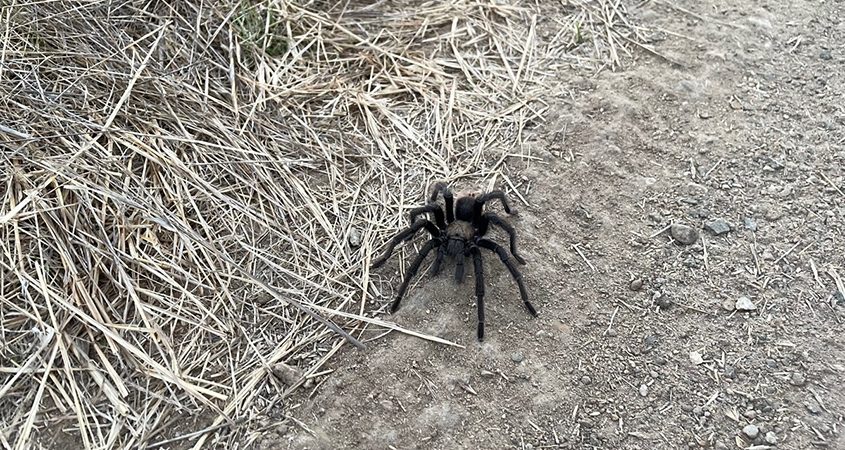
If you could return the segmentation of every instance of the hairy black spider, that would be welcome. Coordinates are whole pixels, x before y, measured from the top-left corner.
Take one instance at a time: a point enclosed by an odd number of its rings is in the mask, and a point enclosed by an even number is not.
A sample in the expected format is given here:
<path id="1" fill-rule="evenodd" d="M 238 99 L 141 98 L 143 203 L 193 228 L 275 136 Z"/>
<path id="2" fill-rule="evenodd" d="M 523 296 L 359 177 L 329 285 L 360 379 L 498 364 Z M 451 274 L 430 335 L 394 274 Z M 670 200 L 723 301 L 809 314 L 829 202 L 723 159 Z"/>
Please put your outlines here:
<path id="1" fill-rule="evenodd" d="M 436 248 L 437 254 L 431 269 L 431 275 L 440 274 L 442 261 L 447 256 L 454 257 L 456 264 L 455 279 L 460 284 L 464 278 L 464 259 L 472 255 L 475 274 L 475 292 L 477 299 L 478 322 L 477 335 L 479 341 L 483 340 L 485 319 L 483 298 L 485 293 L 481 248 L 495 252 L 517 283 L 524 306 L 532 316 L 537 316 L 537 312 L 528 299 L 528 295 L 520 273 L 506 250 L 497 243 L 484 238 L 491 225 L 496 225 L 503 229 L 510 237 L 510 251 L 516 261 L 524 265 L 526 261 L 517 253 L 516 242 L 516 231 L 509 223 L 494 213 L 484 211 L 485 202 L 495 199 L 500 200 L 506 213 L 515 215 L 502 191 L 497 190 L 484 194 L 470 194 L 459 198 L 455 202 L 453 194 L 445 183 L 435 183 L 429 202 L 425 205 L 411 210 L 409 216 L 410 226 L 392 238 L 384 254 L 371 265 L 373 269 L 382 266 L 391 255 L 395 247 L 402 242 L 411 240 L 418 231 L 425 228 L 433 237 L 424 245 L 408 268 L 396 298 L 391 305 L 391 314 L 397 310 L 411 280 L 416 274 L 427 255 Z M 444 198 L 445 210 L 435 201 L 441 192 Z M 428 213 L 432 214 L 434 221 L 418 217 Z"/>

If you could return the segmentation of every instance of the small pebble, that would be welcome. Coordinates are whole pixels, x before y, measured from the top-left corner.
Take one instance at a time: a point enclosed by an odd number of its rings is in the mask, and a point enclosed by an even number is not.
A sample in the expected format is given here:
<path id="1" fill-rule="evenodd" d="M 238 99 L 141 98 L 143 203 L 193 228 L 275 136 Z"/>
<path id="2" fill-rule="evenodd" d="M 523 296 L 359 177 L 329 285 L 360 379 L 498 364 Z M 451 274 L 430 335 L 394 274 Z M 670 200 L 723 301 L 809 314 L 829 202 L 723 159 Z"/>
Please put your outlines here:
<path id="1" fill-rule="evenodd" d="M 583 375 L 580 380 L 582 384 L 587 385 L 589 385 L 593 382 L 592 381 L 590 377 L 586 375 Z"/>
<path id="2" fill-rule="evenodd" d="M 386 410 L 391 411 L 395 409 L 393 402 L 390 400 L 384 399 L 386 400 L 383 400 L 379 401 L 380 406 Z"/>
<path id="3" fill-rule="evenodd" d="M 691 245 L 695 243 L 699 238 L 698 233 L 696 230 L 688 226 L 682 224 L 674 223 L 670 228 L 671 237 L 681 244 L 686 245 Z"/>
<path id="4" fill-rule="evenodd" d="M 759 429 L 756 425 L 752 424 L 749 424 L 744 427 L 742 431 L 749 439 L 756 439 L 759 433 Z"/>
<path id="5" fill-rule="evenodd" d="M 746 229 L 750 231 L 755 232 L 757 231 L 757 225 L 756 221 L 750 218 L 745 218 L 744 221 L 744 225 Z"/>
<path id="6" fill-rule="evenodd" d="M 770 157 L 765 157 L 763 163 L 764 161 L 764 170 L 771 171 L 771 172 L 783 170 L 785 166 L 780 162 Z"/>
<path id="7" fill-rule="evenodd" d="M 716 442 L 714 446 L 714 450 L 729 450 L 729 447 L 725 444 L 721 442 Z"/>
<path id="8" fill-rule="evenodd" d="M 726 299 L 722 302 L 721 307 L 725 310 L 730 312 L 734 311 L 736 305 L 736 301 L 730 299 Z"/>
<path id="9" fill-rule="evenodd" d="M 356 248 L 360 247 L 362 240 L 361 232 L 358 228 L 354 227 L 349 229 L 348 241 L 351 247 Z"/>
<path id="10" fill-rule="evenodd" d="M 821 413 L 821 410 L 817 404 L 812 402 L 808 402 L 805 406 L 810 413 L 814 415 L 817 415 Z"/>
<path id="11" fill-rule="evenodd" d="M 649 372 L 649 376 L 653 379 L 657 379 L 659 376 L 658 372 L 652 370 Z"/>
<path id="12" fill-rule="evenodd" d="M 735 308 L 740 311 L 753 311 L 757 309 L 757 308 L 754 304 L 748 297 L 742 296 L 737 300 L 735 304 Z"/>
<path id="13" fill-rule="evenodd" d="M 699 406 L 697 406 L 693 408 L 693 411 L 692 411 L 695 416 L 702 416 L 704 413 L 703 408 Z"/>
<path id="14" fill-rule="evenodd" d="M 524 356 L 522 353 L 518 352 L 511 354 L 511 358 L 514 363 L 520 363 L 524 360 Z"/>
<path id="15" fill-rule="evenodd" d="M 693 364 L 698 365 L 703 364 L 704 362 L 703 357 L 700 352 L 694 351 L 690 351 L 689 354 L 690 360 Z"/>
<path id="16" fill-rule="evenodd" d="M 483 369 L 480 371 L 480 375 L 485 378 L 491 378 L 495 376 L 495 373 L 488 370 Z"/>
<path id="17" fill-rule="evenodd" d="M 283 383 L 288 386 L 291 386 L 298 382 L 303 375 L 300 370 L 287 364 L 282 362 L 275 364 L 272 368 L 272 373 Z"/>
<path id="18" fill-rule="evenodd" d="M 639 392 L 640 396 L 645 397 L 648 395 L 649 390 L 647 385 L 643 384 L 642 384 L 639 389 Z"/>
<path id="19" fill-rule="evenodd" d="M 750 410 L 746 410 L 743 414 L 744 417 L 750 420 L 751 420 L 755 419 L 757 414 L 755 410 L 749 409 Z"/>
<path id="20" fill-rule="evenodd" d="M 634 291 L 638 291 L 642 289 L 643 285 L 643 280 L 638 278 L 631 281 L 629 286 L 630 290 Z"/>
<path id="21" fill-rule="evenodd" d="M 732 228 L 730 224 L 726 221 L 722 219 L 714 219 L 716 220 L 709 221 L 704 224 L 704 228 L 715 236 L 719 236 L 724 235 L 730 232 Z"/>
<path id="22" fill-rule="evenodd" d="M 777 221 L 782 218 L 784 214 L 781 210 L 772 210 L 766 211 L 765 216 L 767 220 L 773 222 Z"/>
<path id="23" fill-rule="evenodd" d="M 777 436 L 774 432 L 770 431 L 765 434 L 765 442 L 771 445 L 776 445 L 777 443 Z"/>
<path id="24" fill-rule="evenodd" d="M 765 362 L 766 366 L 770 368 L 771 369 L 776 369 L 778 368 L 778 364 L 777 361 L 774 360 L 769 358 L 770 359 L 766 359 Z"/>
<path id="25" fill-rule="evenodd" d="M 607 335 L 611 337 L 613 337 L 617 336 L 617 333 L 615 329 L 611 329 L 607 331 Z"/>
<path id="26" fill-rule="evenodd" d="M 581 425 L 581 426 L 586 428 L 590 428 L 594 427 L 595 424 L 590 420 L 588 419 L 582 419 L 577 422 Z"/>
<path id="27" fill-rule="evenodd" d="M 659 356 L 654 358 L 654 364 L 662 366 L 667 364 L 668 361 L 664 358 Z"/>
<path id="28" fill-rule="evenodd" d="M 790 383 L 794 386 L 803 386 L 806 382 L 805 376 L 800 373 L 796 372 L 791 375 L 790 379 Z"/>
<path id="29" fill-rule="evenodd" d="M 736 377 L 736 370 L 734 366 L 729 364 L 726 364 L 724 368 L 724 375 L 726 378 L 730 378 L 732 379 Z"/>
<path id="30" fill-rule="evenodd" d="M 820 52 L 819 57 L 823 60 L 831 60 L 832 58 L 832 53 L 828 50 L 824 50 Z"/>
<path id="31" fill-rule="evenodd" d="M 661 310 L 666 310 L 670 308 L 673 304 L 672 300 L 666 295 L 661 295 L 656 301 L 656 303 Z"/>

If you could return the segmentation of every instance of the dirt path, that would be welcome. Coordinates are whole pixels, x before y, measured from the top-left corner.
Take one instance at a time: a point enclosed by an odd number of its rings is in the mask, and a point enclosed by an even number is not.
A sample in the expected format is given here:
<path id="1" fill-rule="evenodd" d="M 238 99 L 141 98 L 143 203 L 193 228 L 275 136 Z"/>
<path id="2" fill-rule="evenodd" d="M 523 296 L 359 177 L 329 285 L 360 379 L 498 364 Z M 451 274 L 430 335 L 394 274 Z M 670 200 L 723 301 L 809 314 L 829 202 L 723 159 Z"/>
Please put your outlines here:
<path id="1" fill-rule="evenodd" d="M 536 129 L 536 161 L 524 165 L 526 205 L 514 220 L 528 264 L 523 273 L 541 317 L 532 320 L 521 307 L 514 284 L 504 268 L 491 257 L 486 257 L 488 338 L 482 345 L 476 343 L 472 276 L 457 289 L 449 276 L 418 281 L 392 321 L 466 345 L 462 350 L 395 334 L 369 344 L 367 352 L 346 351 L 329 365 L 336 370 L 313 392 L 303 390 L 289 414 L 302 423 L 269 431 L 263 448 L 692 448 L 742 448 L 756 444 L 795 449 L 842 448 L 845 366 L 842 336 L 845 301 L 836 291 L 835 278 L 844 279 L 845 157 L 845 65 L 845 5 L 841 2 L 748 2 L 719 4 L 684 2 L 686 12 L 651 2 L 635 12 L 639 20 L 662 32 L 651 32 L 651 44 L 664 59 L 639 50 L 636 63 L 617 73 L 562 73 L 548 100 L 553 106 L 549 122 Z M 677 245 L 664 229 L 672 223 L 686 224 L 701 233 L 694 245 Z M 720 236 L 701 227 L 722 220 L 732 229 Z M 733 308 L 743 296 L 757 309 L 746 313 Z M 387 277 L 399 269 L 395 259 L 380 273 Z M 383 287 L 389 295 L 400 280 L 391 276 Z"/>

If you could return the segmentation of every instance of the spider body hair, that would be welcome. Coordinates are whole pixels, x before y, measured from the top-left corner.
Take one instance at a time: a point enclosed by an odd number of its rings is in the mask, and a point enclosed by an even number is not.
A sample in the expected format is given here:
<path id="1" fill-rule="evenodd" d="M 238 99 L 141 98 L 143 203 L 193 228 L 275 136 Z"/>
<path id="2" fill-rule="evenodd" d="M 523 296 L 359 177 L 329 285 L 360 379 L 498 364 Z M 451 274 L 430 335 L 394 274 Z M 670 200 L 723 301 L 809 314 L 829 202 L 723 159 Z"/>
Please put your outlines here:
<path id="1" fill-rule="evenodd" d="M 484 337 L 484 294 L 483 265 L 481 249 L 489 250 L 497 255 L 516 281 L 525 308 L 533 316 L 537 316 L 537 312 L 530 302 L 521 274 L 512 261 L 511 256 L 520 264 L 526 264 L 525 260 L 518 254 L 516 246 L 516 231 L 506 220 L 491 212 L 484 212 L 484 205 L 492 199 L 500 200 L 506 213 L 515 215 L 516 211 L 512 210 L 506 197 L 502 191 L 494 191 L 484 194 L 474 192 L 462 194 L 456 199 L 446 183 L 436 183 L 428 203 L 424 206 L 412 209 L 409 214 L 410 226 L 397 234 L 389 243 L 383 255 L 372 264 L 373 269 L 382 266 L 401 242 L 411 240 L 420 229 L 426 229 L 431 237 L 410 265 L 391 307 L 391 314 L 397 310 L 411 280 L 428 254 L 437 247 L 437 256 L 431 268 L 431 274 L 436 275 L 441 271 L 443 259 L 447 256 L 454 258 L 456 263 L 455 278 L 458 283 L 462 283 L 465 273 L 464 259 L 471 257 L 475 276 L 478 319 L 477 337 L 480 342 Z M 498 226 L 510 236 L 510 254 L 502 247 L 485 237 L 491 225 Z M 443 195 L 445 205 L 442 209 L 436 201 L 439 194 Z M 427 213 L 433 214 L 435 221 L 417 218 Z"/>
<path id="2" fill-rule="evenodd" d="M 446 249 L 447 255 L 452 257 L 463 256 L 467 248 L 466 244 L 470 241 L 475 233 L 475 229 L 471 223 L 463 220 L 457 220 L 447 226 L 445 232 L 447 240 Z"/>

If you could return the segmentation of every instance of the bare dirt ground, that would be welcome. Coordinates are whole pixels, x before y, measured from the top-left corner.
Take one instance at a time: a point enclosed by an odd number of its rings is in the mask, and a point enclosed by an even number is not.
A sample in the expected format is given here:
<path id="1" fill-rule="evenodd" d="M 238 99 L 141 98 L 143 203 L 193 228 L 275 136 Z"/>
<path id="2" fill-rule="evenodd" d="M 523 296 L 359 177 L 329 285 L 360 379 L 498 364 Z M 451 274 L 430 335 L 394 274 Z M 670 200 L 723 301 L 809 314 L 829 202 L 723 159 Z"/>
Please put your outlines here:
<path id="1" fill-rule="evenodd" d="M 463 344 L 465 348 L 448 347 L 395 333 L 373 342 L 362 352 L 349 348 L 326 366 L 335 370 L 293 400 L 288 419 L 270 418 L 261 448 L 756 448 L 845 448 L 842 431 L 845 408 L 845 349 L 841 339 L 845 315 L 843 221 L 845 214 L 845 112 L 843 108 L 845 13 L 843 2 L 703 2 L 645 3 L 631 13 L 659 30 L 648 42 L 661 56 L 639 49 L 636 62 L 622 71 L 593 74 L 563 70 L 547 99 L 554 114 L 534 130 L 534 160 L 522 163 L 520 215 L 513 219 L 527 264 L 521 268 L 540 317 L 533 320 L 523 309 L 511 277 L 492 255 L 487 256 L 487 340 L 476 343 L 472 275 L 459 287 L 446 272 L 438 278 L 420 277 L 392 321 Z M 398 257 L 378 273 L 386 304 L 400 281 Z M 690 230 L 667 228 L 675 223 L 696 229 L 700 237 L 689 246 L 674 240 Z M 725 221 L 731 230 L 717 235 Z"/>

